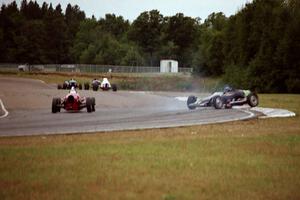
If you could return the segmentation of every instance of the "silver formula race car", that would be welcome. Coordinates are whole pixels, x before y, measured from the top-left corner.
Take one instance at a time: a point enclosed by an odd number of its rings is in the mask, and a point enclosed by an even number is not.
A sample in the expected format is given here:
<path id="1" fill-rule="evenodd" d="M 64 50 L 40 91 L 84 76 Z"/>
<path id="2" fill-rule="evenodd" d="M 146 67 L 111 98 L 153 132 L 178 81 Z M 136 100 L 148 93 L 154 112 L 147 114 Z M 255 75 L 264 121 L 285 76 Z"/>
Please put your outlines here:
<path id="1" fill-rule="evenodd" d="M 195 96 L 189 96 L 187 100 L 187 107 L 192 110 L 197 108 L 198 107 L 213 107 L 217 109 L 228 108 L 232 108 L 232 106 L 242 105 L 247 104 L 252 107 L 256 107 L 258 105 L 259 101 L 258 97 L 256 93 L 249 90 L 245 90 L 235 89 L 229 87 L 225 87 L 223 92 L 216 92 L 206 98 L 200 99 Z"/>

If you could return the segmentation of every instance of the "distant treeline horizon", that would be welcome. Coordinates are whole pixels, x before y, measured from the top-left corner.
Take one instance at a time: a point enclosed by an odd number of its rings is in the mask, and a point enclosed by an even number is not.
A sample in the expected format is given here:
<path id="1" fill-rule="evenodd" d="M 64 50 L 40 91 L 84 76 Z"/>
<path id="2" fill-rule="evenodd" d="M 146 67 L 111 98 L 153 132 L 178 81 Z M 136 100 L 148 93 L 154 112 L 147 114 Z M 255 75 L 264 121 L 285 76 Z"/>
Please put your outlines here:
<path id="1" fill-rule="evenodd" d="M 84 12 L 76 5 L 68 4 L 64 12 L 59 4 L 54 6 L 45 2 L 41 5 L 34 1 L 23 0 L 18 8 L 16 1 L 6 5 L 3 4 L 0 11 L 0 63 L 59 64 L 81 63 L 88 64 L 122 65 L 135 66 L 158 66 L 160 60 L 165 58 L 179 60 L 179 67 L 193 67 L 194 73 L 203 76 L 222 76 L 224 81 L 234 86 L 255 89 L 262 92 L 283 92 L 300 93 L 300 0 L 255 0 L 251 3 L 248 3 L 234 15 L 227 17 L 221 12 L 210 14 L 203 22 L 198 18 L 193 18 L 180 13 L 173 16 L 164 16 L 157 10 L 146 11 L 142 13 L 132 22 L 114 14 L 106 14 L 104 18 L 96 19 L 95 17 L 87 18 Z"/>

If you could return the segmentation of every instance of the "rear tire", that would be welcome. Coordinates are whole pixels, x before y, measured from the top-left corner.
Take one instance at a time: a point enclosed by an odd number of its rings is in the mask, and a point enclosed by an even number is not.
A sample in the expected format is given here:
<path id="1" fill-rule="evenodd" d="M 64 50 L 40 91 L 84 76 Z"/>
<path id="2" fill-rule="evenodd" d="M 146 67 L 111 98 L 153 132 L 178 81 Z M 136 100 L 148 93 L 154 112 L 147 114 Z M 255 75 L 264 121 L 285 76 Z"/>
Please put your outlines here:
<path id="1" fill-rule="evenodd" d="M 84 83 L 84 88 L 85 90 L 89 90 L 89 83 Z"/>
<path id="2" fill-rule="evenodd" d="M 52 103 L 52 113 L 60 112 L 60 108 L 58 102 L 59 104 L 60 100 L 59 98 L 53 98 Z"/>
<path id="3" fill-rule="evenodd" d="M 88 113 L 92 112 L 92 99 L 88 97 L 86 99 L 86 105 L 87 111 Z"/>
<path id="4" fill-rule="evenodd" d="M 80 84 L 78 86 L 80 91 L 81 89 L 82 91 L 82 84 Z"/>
<path id="5" fill-rule="evenodd" d="M 116 92 L 117 91 L 117 87 L 116 84 L 112 84 L 111 86 L 113 91 Z"/>
<path id="6" fill-rule="evenodd" d="M 57 87 L 57 89 L 62 89 L 62 85 L 58 84 Z"/>
<path id="7" fill-rule="evenodd" d="M 90 98 L 92 99 L 92 112 L 95 112 L 95 98 L 94 97 Z"/>
<path id="8" fill-rule="evenodd" d="M 213 100 L 213 104 L 215 108 L 216 109 L 221 109 L 222 108 L 224 104 L 222 99 L 221 96 L 216 96 L 216 98 L 215 96 Z"/>
<path id="9" fill-rule="evenodd" d="M 250 93 L 247 97 L 247 103 L 250 105 L 248 106 L 255 107 L 259 104 L 259 100 L 257 94 L 254 93 Z"/>
<path id="10" fill-rule="evenodd" d="M 64 83 L 62 89 L 68 89 L 68 84 Z"/>
<path id="11" fill-rule="evenodd" d="M 93 84 L 92 87 L 93 91 L 98 91 L 99 86 L 97 84 Z"/>
<path id="12" fill-rule="evenodd" d="M 189 96 L 187 100 L 187 107 L 191 110 L 197 109 L 195 108 L 197 107 L 193 105 L 189 105 L 195 103 L 197 101 L 197 97 L 193 96 Z"/>
<path id="13" fill-rule="evenodd" d="M 57 111 L 60 112 L 61 110 L 61 99 L 59 98 L 57 98 L 57 105 L 56 103 L 57 107 Z"/>

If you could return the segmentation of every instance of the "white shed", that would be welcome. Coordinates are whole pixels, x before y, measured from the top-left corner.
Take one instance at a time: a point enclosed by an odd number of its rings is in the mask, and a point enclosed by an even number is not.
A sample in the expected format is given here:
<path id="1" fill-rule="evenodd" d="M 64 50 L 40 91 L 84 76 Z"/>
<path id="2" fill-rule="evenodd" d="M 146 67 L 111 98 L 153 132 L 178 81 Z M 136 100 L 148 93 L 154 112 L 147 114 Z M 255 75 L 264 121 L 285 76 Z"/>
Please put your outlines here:
<path id="1" fill-rule="evenodd" d="M 174 60 L 161 60 L 160 63 L 160 72 L 163 73 L 178 73 L 178 61 Z"/>

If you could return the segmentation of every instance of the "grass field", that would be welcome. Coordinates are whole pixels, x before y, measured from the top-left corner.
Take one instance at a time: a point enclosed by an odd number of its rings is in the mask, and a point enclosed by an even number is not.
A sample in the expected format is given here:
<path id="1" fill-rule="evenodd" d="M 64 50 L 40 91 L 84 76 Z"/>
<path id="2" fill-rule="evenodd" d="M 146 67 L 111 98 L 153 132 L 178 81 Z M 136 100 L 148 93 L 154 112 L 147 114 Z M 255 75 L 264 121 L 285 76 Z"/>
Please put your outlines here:
<path id="1" fill-rule="evenodd" d="M 0 138 L 0 199 L 147 199 L 161 199 L 165 200 L 188 199 L 300 199 L 300 95 L 283 95 L 271 94 L 269 95 L 260 95 L 261 106 L 284 108 L 296 112 L 297 117 L 291 118 L 262 119 L 221 124 L 189 127 L 103 133 L 71 135 Z"/>

